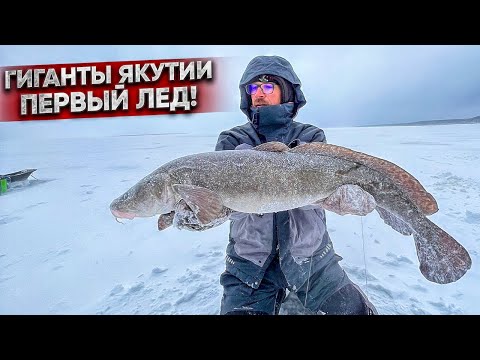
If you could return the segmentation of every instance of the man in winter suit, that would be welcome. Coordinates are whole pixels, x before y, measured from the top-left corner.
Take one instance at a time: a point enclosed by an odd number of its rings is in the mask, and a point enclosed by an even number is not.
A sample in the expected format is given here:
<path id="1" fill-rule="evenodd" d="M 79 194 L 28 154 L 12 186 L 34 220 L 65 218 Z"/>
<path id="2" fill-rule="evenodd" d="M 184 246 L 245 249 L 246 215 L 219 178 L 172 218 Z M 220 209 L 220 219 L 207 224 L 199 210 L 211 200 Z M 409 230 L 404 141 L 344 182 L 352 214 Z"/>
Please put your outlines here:
<path id="1" fill-rule="evenodd" d="M 229 243 L 227 247 L 226 269 L 219 279 L 224 289 L 220 314 L 277 314 L 288 290 L 295 292 L 304 306 L 315 314 L 376 314 L 376 310 L 363 293 L 349 278 L 338 262 L 342 259 L 335 252 L 327 230 L 325 212 L 320 206 L 308 206 L 278 213 L 252 214 L 234 212 L 231 216 Z M 278 56 L 257 56 L 247 66 L 239 84 L 241 99 L 240 107 L 249 120 L 246 124 L 221 132 L 215 150 L 226 150 L 247 149 L 269 141 L 279 141 L 291 147 L 310 142 L 326 142 L 324 132 L 315 126 L 293 121 L 299 109 L 306 104 L 300 81 L 288 61 Z"/>

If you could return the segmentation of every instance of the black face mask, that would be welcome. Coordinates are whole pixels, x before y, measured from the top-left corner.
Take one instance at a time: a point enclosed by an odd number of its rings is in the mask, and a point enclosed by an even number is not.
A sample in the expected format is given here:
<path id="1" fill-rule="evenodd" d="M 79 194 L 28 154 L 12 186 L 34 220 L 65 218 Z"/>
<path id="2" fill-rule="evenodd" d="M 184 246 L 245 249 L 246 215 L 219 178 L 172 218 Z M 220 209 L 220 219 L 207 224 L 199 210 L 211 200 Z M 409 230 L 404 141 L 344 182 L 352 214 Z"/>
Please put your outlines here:
<path id="1" fill-rule="evenodd" d="M 292 121 L 294 105 L 293 103 L 284 103 L 284 104 L 268 106 L 254 107 L 250 107 L 250 121 L 257 132 L 265 137 L 266 141 L 283 141 L 283 137 L 285 136 Z"/>

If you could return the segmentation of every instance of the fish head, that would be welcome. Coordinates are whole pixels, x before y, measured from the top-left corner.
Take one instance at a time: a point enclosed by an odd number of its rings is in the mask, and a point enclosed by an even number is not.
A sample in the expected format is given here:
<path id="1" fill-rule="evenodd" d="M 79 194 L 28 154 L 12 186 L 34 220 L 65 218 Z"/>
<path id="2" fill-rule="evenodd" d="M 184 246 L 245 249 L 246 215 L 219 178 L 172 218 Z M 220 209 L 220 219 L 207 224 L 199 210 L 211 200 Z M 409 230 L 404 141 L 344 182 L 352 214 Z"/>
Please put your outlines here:
<path id="1" fill-rule="evenodd" d="M 171 187 L 168 182 L 168 178 L 164 176 L 150 176 L 143 179 L 119 197 L 113 200 L 110 205 L 110 209 L 113 215 L 117 218 L 121 218 L 132 219 L 138 217 L 151 217 L 160 214 L 168 213 L 174 209 L 175 199 Z"/>

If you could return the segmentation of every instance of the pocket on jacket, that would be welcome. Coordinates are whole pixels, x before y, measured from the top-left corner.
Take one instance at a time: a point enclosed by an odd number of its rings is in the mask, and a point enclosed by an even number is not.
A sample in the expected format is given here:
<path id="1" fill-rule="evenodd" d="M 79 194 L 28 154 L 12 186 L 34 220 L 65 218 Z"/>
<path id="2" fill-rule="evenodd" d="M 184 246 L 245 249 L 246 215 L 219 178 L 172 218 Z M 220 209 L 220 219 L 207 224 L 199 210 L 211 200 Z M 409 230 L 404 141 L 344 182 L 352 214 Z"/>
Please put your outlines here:
<path id="1" fill-rule="evenodd" d="M 290 223 L 290 230 L 291 252 L 292 256 L 296 259 L 308 258 L 321 246 L 326 229 L 322 210 L 315 209 L 307 210 L 294 209 L 290 211 L 290 215 L 289 219 Z"/>
<path id="2" fill-rule="evenodd" d="M 245 259 L 250 261 L 256 265 L 262 267 L 272 251 L 273 233 L 273 214 L 265 214 L 261 216 L 250 214 L 248 216 L 234 221 L 232 223 L 230 235 L 234 242 L 234 248 L 237 255 Z"/>

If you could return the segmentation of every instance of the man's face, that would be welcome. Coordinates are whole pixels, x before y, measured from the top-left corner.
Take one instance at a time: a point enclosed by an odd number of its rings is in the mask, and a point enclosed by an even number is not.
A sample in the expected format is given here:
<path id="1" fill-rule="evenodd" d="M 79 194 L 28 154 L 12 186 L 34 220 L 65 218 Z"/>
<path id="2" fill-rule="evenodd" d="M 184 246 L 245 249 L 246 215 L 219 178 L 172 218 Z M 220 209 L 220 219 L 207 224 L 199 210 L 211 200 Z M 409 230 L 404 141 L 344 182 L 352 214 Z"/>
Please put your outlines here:
<path id="1" fill-rule="evenodd" d="M 277 105 L 281 103 L 281 89 L 278 84 L 272 83 L 255 82 L 249 85 L 256 85 L 256 89 L 254 86 L 250 86 L 250 89 L 252 89 L 251 97 L 252 105 L 255 107 Z M 271 91 L 271 86 L 273 86 L 273 92 L 269 93 L 267 92 Z"/>

